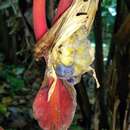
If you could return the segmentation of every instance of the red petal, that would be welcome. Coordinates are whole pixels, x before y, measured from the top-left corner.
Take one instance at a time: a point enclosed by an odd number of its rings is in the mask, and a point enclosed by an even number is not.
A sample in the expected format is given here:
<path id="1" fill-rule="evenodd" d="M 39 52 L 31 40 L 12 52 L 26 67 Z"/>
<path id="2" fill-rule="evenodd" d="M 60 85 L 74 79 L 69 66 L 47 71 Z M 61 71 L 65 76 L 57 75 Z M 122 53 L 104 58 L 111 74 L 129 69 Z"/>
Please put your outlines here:
<path id="1" fill-rule="evenodd" d="M 46 0 L 33 0 L 33 18 L 34 30 L 37 41 L 38 40 L 44 35 L 47 30 L 46 14 Z"/>
<path id="2" fill-rule="evenodd" d="M 62 80 L 58 79 L 56 85 L 56 86 L 50 99 L 48 103 L 48 94 L 49 88 L 48 86 L 44 87 L 41 88 L 38 93 L 36 97 L 33 105 L 34 115 L 35 117 L 38 121 L 40 126 L 45 130 L 66 130 L 70 125 L 72 121 L 76 107 L 76 100 L 75 91 L 69 90 L 72 88 L 67 88 L 63 85 Z"/>

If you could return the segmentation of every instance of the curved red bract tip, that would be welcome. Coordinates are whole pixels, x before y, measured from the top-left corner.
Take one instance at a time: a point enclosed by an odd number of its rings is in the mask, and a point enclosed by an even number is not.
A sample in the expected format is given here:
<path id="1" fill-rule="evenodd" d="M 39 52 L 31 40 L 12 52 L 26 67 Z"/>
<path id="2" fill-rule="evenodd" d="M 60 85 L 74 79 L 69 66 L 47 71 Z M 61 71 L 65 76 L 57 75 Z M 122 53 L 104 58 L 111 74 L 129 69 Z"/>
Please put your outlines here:
<path id="1" fill-rule="evenodd" d="M 38 41 L 43 35 L 44 35 L 47 30 L 46 14 L 46 0 L 33 0 L 33 23 L 35 36 Z"/>
<path id="2" fill-rule="evenodd" d="M 56 85 L 54 91 L 51 96 L 50 100 L 48 102 L 48 94 L 50 86 L 49 85 L 52 84 L 53 79 L 51 78 L 48 79 L 48 86 L 47 84 L 40 89 L 34 101 L 33 106 L 34 115 L 37 120 L 38 120 L 39 124 L 40 125 L 42 129 L 47 130 L 60 130 L 62 129 L 67 130 L 67 129 L 70 125 L 72 122 L 72 121 L 76 107 L 76 97 L 72 95 L 74 95 L 73 91 L 70 92 L 67 87 L 69 86 L 67 86 L 65 87 L 62 81 L 63 80 L 57 79 Z"/>
<path id="3" fill-rule="evenodd" d="M 73 1 L 74 0 L 60 0 L 57 10 L 57 13 L 55 17 L 54 18 L 54 22 L 57 21 L 60 16 L 69 8 Z"/>

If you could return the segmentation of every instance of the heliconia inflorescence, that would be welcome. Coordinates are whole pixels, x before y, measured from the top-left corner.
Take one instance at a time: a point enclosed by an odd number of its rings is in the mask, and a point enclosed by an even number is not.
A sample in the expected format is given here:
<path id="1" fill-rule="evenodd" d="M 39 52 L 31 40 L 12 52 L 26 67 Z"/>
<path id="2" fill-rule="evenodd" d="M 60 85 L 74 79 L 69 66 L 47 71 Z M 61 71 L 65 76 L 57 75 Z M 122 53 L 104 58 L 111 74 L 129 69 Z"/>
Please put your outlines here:
<path id="1" fill-rule="evenodd" d="M 76 108 L 76 93 L 74 87 L 74 85 L 80 82 L 81 75 L 86 72 L 91 70 L 94 71 L 90 66 L 94 59 L 94 52 L 87 37 L 89 33 L 94 19 L 98 4 L 98 0 L 60 0 L 59 4 L 57 8 L 57 13 L 54 17 L 52 22 L 52 26 L 49 30 L 47 27 L 46 16 L 46 10 L 45 12 L 46 5 L 46 0 L 33 0 L 33 14 L 34 30 L 36 37 L 38 41 L 35 47 L 35 59 L 39 59 L 44 56 L 47 66 L 45 74 L 44 80 L 38 93 L 34 101 L 33 106 L 34 116 L 38 121 L 42 129 L 47 130 L 67 130 L 72 122 Z M 95 75 L 95 72 L 93 75 L 97 82 L 97 85 L 99 85 Z"/>

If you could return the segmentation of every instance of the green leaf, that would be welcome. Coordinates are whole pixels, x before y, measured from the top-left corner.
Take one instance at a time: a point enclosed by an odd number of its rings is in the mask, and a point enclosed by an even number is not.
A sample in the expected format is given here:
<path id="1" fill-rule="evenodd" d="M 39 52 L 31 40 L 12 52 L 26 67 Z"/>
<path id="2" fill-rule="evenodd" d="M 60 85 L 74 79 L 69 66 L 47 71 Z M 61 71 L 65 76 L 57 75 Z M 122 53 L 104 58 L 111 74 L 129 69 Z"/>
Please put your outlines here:
<path id="1" fill-rule="evenodd" d="M 18 67 L 13 70 L 16 75 L 19 75 L 23 73 L 25 69 L 26 68 Z"/>
<path id="2" fill-rule="evenodd" d="M 11 104 L 13 100 L 12 98 L 8 96 L 9 97 L 3 97 L 2 100 L 2 104 L 4 104 L 6 106 L 11 105 Z"/>
<path id="3" fill-rule="evenodd" d="M 7 0 L 5 1 L 0 3 L 0 10 L 6 9 L 10 7 L 12 7 L 13 10 L 16 15 L 17 15 L 19 11 L 17 10 L 19 10 L 18 7 L 18 0 Z"/>
<path id="4" fill-rule="evenodd" d="M 0 113 L 6 114 L 5 113 L 7 112 L 7 108 L 4 104 L 0 103 Z"/>
<path id="5" fill-rule="evenodd" d="M 0 10 L 6 9 L 7 8 L 11 6 L 9 2 L 7 1 L 3 1 L 5 2 L 1 2 L 0 6 Z"/>
<path id="6" fill-rule="evenodd" d="M 8 75 L 7 80 L 11 86 L 12 90 L 17 91 L 21 89 L 25 86 L 24 82 L 25 81 L 21 79 L 13 76 L 12 75 Z"/>
<path id="7" fill-rule="evenodd" d="M 70 129 L 73 130 L 84 130 L 82 128 L 77 125 L 71 125 Z"/>

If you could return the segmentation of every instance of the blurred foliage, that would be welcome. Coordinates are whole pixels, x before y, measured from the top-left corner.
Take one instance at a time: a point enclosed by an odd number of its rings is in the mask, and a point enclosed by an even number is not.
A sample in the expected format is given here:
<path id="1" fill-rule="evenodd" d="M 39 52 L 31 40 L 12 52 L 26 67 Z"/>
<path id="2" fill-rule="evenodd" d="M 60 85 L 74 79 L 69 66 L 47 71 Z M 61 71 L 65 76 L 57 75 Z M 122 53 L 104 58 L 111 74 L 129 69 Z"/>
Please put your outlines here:
<path id="1" fill-rule="evenodd" d="M 110 45 L 113 32 L 114 22 L 115 22 L 116 10 L 116 0 L 103 0 L 102 3 L 102 15 L 101 13 L 102 17 L 102 23 L 103 29 L 102 27 L 103 31 L 103 35 L 102 33 L 103 37 L 103 48 L 104 62 L 107 61 L 108 51 L 109 53 L 109 47 Z"/>
<path id="2" fill-rule="evenodd" d="M 116 0 L 102 0 L 101 8 L 102 12 L 101 11 L 102 21 L 102 32 L 103 46 L 103 50 L 104 62 L 108 61 L 107 60 L 107 58 L 108 54 L 111 41 L 112 36 L 113 34 L 113 30 L 115 21 L 116 13 Z M 89 37 L 91 38 L 89 39 L 93 42 L 92 45 L 94 48 L 95 46 L 95 41 L 94 32 L 92 29 L 92 31 Z"/>
<path id="3" fill-rule="evenodd" d="M 3 10 L 11 7 L 13 10 L 16 16 L 18 13 L 18 0 L 4 0 L 6 1 L 1 1 L 0 8 L 0 10 Z"/>
<path id="4" fill-rule="evenodd" d="M 0 77 L 4 79 L 6 82 L 10 84 L 12 92 L 18 91 L 19 90 L 25 86 L 24 81 L 22 78 L 22 76 L 21 76 L 25 68 L 19 67 L 17 67 L 13 65 L 14 66 L 6 65 L 5 65 L 3 69 L 1 67 L 2 70 L 0 74 Z"/>

